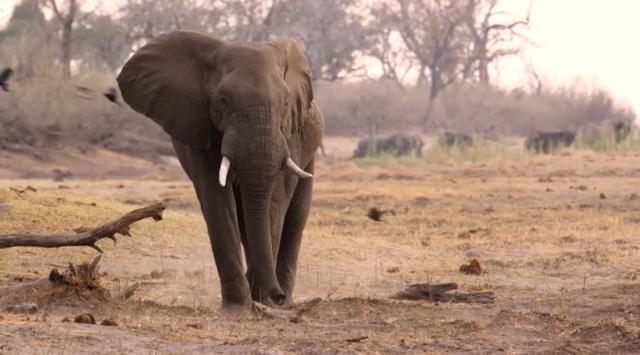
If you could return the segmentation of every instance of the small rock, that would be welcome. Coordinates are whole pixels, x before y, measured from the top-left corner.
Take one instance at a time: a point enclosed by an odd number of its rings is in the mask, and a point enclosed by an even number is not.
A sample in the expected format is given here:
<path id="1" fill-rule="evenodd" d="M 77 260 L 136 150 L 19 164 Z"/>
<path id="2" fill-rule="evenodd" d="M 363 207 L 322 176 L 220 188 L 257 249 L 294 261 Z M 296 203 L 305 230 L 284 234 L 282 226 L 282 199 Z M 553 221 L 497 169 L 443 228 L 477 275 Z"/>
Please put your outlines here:
<path id="1" fill-rule="evenodd" d="M 394 267 L 390 267 L 385 270 L 389 273 L 396 273 L 400 271 L 400 268 L 397 266 L 392 266 Z"/>
<path id="2" fill-rule="evenodd" d="M 560 241 L 564 243 L 573 243 L 577 241 L 579 239 L 572 235 L 565 235 L 560 238 Z"/>
<path id="3" fill-rule="evenodd" d="M 30 303 L 24 303 L 22 304 L 10 305 L 5 308 L 5 311 L 12 313 L 23 314 L 34 314 L 38 312 L 38 307 L 36 304 Z"/>
<path id="4" fill-rule="evenodd" d="M 458 239 L 470 239 L 471 237 L 471 233 L 469 231 L 466 231 L 459 233 L 457 236 Z"/>
<path id="5" fill-rule="evenodd" d="M 470 264 L 464 264 L 460 266 L 459 271 L 466 274 L 475 275 L 479 275 L 482 273 L 482 269 L 478 260 L 477 259 L 473 259 L 468 263 Z"/>
<path id="6" fill-rule="evenodd" d="M 196 323 L 191 323 L 186 325 L 187 327 L 200 330 L 204 328 L 202 324 Z"/>
<path id="7" fill-rule="evenodd" d="M 600 193 L 599 198 L 602 199 L 606 199 L 606 195 L 604 193 Z"/>
<path id="8" fill-rule="evenodd" d="M 75 317 L 74 322 L 76 323 L 91 324 L 95 325 L 96 323 L 95 318 L 92 314 L 88 313 L 84 313 L 86 314 L 82 314 Z"/>
<path id="9" fill-rule="evenodd" d="M 152 279 L 173 278 L 177 277 L 177 272 L 173 270 L 166 269 L 162 270 L 153 270 L 148 276 Z"/>
<path id="10" fill-rule="evenodd" d="M 102 326 L 106 326 L 117 327 L 118 325 L 119 324 L 115 321 L 111 319 L 105 319 L 99 324 Z"/>
<path id="11" fill-rule="evenodd" d="M 66 323 L 72 322 L 71 321 L 68 317 L 64 317 L 61 321 L 61 322 Z"/>
<path id="12" fill-rule="evenodd" d="M 636 200 L 640 197 L 637 194 L 633 193 L 629 196 L 629 198 L 627 199 L 632 200 Z"/>
<path id="13" fill-rule="evenodd" d="M 385 214 L 389 213 L 395 216 L 395 212 L 392 210 L 381 210 L 375 207 L 371 207 L 367 212 L 367 217 L 372 220 L 378 222 L 382 221 L 382 216 Z"/>

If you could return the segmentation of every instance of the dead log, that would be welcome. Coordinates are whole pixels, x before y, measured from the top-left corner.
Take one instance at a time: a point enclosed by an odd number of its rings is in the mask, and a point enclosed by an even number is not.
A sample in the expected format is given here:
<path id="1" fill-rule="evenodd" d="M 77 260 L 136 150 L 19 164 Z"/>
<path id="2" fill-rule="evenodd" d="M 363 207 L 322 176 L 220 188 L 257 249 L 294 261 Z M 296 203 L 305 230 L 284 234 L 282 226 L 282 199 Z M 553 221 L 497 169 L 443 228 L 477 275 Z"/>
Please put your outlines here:
<path id="1" fill-rule="evenodd" d="M 107 238 L 112 240 L 116 243 L 115 233 L 130 236 L 130 225 L 143 219 L 151 217 L 156 221 L 162 220 L 162 213 L 166 207 L 161 203 L 152 205 L 131 211 L 117 219 L 92 229 L 83 228 L 58 234 L 44 235 L 29 233 L 20 233 L 0 234 L 0 249 L 15 247 L 35 247 L 52 248 L 72 246 L 89 246 L 101 253 L 103 252 L 95 243 L 102 239 Z"/>
<path id="2" fill-rule="evenodd" d="M 468 293 L 450 292 L 458 289 L 458 285 L 454 283 L 432 284 L 426 283 L 408 285 L 408 287 L 392 296 L 393 299 L 406 300 L 425 300 L 433 302 L 469 303 L 493 303 L 495 299 L 493 292 L 480 292 Z"/>

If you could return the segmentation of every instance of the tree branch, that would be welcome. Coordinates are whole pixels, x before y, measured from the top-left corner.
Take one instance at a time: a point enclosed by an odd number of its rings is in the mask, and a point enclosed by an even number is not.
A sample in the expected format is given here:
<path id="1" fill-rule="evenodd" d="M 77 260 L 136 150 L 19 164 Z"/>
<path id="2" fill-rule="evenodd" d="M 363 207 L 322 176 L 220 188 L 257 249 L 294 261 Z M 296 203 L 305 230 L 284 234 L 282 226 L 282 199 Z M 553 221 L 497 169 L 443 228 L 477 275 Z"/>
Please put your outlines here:
<path id="1" fill-rule="evenodd" d="M 107 238 L 112 240 L 116 243 L 115 235 L 118 234 L 130 236 L 129 230 L 129 226 L 134 223 L 143 219 L 151 217 L 156 221 L 162 220 L 162 213 L 166 207 L 161 203 L 131 211 L 117 219 L 92 229 L 75 230 L 53 235 L 43 235 L 28 233 L 22 234 L 18 233 L 0 234 L 0 249 L 23 246 L 32 247 L 55 248 L 69 246 L 89 246 L 102 253 L 102 251 L 95 243 L 102 239 Z"/>
<path id="2" fill-rule="evenodd" d="M 64 22 L 64 17 L 58 8 L 55 0 L 49 0 L 49 2 L 51 5 L 54 13 L 57 18 L 61 23 Z"/>

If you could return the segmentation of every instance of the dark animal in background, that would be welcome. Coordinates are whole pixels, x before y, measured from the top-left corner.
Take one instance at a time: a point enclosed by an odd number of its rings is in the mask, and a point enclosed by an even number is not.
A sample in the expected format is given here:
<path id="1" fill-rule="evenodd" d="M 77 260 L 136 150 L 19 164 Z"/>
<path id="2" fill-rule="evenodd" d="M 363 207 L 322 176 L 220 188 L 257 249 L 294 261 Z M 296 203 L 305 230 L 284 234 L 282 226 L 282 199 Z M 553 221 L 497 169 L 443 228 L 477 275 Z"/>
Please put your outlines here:
<path id="1" fill-rule="evenodd" d="M 614 137 L 616 143 L 620 143 L 627 139 L 629 136 L 631 132 L 632 123 L 627 121 L 617 121 L 612 124 L 613 125 Z"/>
<path id="2" fill-rule="evenodd" d="M 474 141 L 472 137 L 469 134 L 451 132 L 446 130 L 440 138 L 440 144 L 446 147 L 450 147 L 457 146 L 461 148 L 467 148 L 472 146 Z"/>
<path id="3" fill-rule="evenodd" d="M 559 131 L 555 132 L 537 132 L 534 134 L 529 136 L 525 141 L 525 145 L 526 149 L 538 153 L 548 154 L 559 148 L 570 146 L 575 141 L 576 133 L 571 131 Z"/>
<path id="4" fill-rule="evenodd" d="M 253 300 L 274 306 L 291 306 L 302 234 L 310 211 L 315 157 L 322 138 L 324 119 L 314 99 L 309 64 L 300 44 L 293 39 L 283 38 L 267 43 L 231 43 L 195 32 L 175 31 L 155 37 L 133 55 L 124 66 L 117 79 L 123 100 L 137 111 L 153 119 L 170 135 L 178 158 L 185 172 L 192 181 L 207 227 L 220 280 L 223 308 L 250 311 Z"/>
<path id="5" fill-rule="evenodd" d="M 0 86 L 5 92 L 9 92 L 9 85 L 8 81 L 12 75 L 14 71 L 10 68 L 5 68 L 0 74 Z"/>
<path id="6" fill-rule="evenodd" d="M 356 149 L 353 155 L 354 158 L 363 158 L 370 155 L 378 155 L 388 153 L 393 154 L 397 157 L 401 156 L 414 154 L 418 156 L 422 156 L 422 149 L 424 145 L 422 138 L 416 135 L 410 135 L 401 133 L 397 133 L 389 136 L 368 138 L 364 138 L 359 141 Z"/>

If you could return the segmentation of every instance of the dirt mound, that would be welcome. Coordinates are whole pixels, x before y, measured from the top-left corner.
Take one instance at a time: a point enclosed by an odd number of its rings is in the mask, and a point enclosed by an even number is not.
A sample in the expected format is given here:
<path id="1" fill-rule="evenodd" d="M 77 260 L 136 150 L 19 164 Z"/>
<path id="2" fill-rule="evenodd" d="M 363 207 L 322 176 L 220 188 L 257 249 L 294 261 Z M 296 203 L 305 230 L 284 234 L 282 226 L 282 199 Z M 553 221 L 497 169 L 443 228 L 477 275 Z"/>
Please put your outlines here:
<path id="1" fill-rule="evenodd" d="M 2 288 L 0 294 L 0 306 L 10 307 L 17 304 L 34 304 L 40 307 L 91 305 L 107 303 L 114 298 L 109 290 L 103 286 L 98 274 L 100 255 L 90 263 L 85 263 L 78 265 L 69 264 L 68 269 L 61 273 L 56 269 L 51 270 L 49 276 L 35 281 Z"/>

